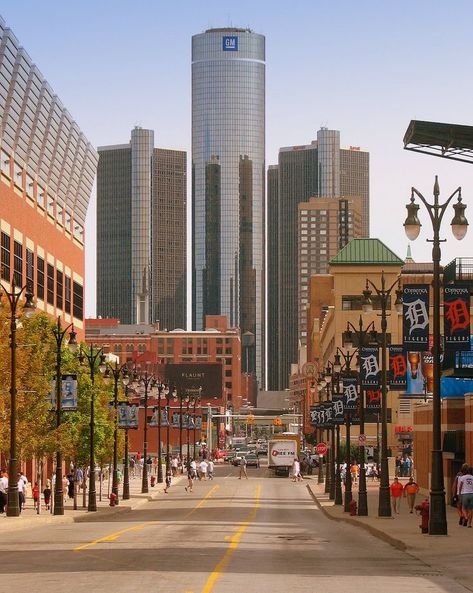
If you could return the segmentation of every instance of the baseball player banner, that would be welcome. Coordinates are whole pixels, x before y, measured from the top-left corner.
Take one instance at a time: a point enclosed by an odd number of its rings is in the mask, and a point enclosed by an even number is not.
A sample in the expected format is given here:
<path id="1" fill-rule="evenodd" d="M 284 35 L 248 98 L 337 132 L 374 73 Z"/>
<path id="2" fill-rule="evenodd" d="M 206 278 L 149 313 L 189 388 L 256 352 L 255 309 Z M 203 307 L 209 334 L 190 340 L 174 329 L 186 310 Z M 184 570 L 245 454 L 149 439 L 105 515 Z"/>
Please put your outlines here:
<path id="1" fill-rule="evenodd" d="M 357 378 L 343 378 L 343 405 L 345 411 L 355 411 L 358 409 L 359 401 L 359 396 L 357 388 Z"/>
<path id="2" fill-rule="evenodd" d="M 360 352 L 360 370 L 361 388 L 379 388 L 381 377 L 381 370 L 379 364 L 379 351 L 378 347 L 361 347 Z"/>
<path id="3" fill-rule="evenodd" d="M 470 296 L 468 287 L 457 286 L 453 286 L 446 286 L 444 289 L 444 342 L 446 350 L 461 351 L 470 351 Z"/>
<path id="4" fill-rule="evenodd" d="M 117 406 L 118 418 L 118 427 L 122 429 L 138 429 L 138 406 L 134 404 L 125 402 L 119 402 Z"/>
<path id="5" fill-rule="evenodd" d="M 388 379 L 390 390 L 402 390 L 406 389 L 407 383 L 407 367 L 406 354 L 402 345 L 391 345 L 389 348 L 389 366 Z"/>
<path id="6" fill-rule="evenodd" d="M 403 290 L 403 346 L 405 350 L 424 351 L 429 349 L 429 285 L 404 285 Z"/>

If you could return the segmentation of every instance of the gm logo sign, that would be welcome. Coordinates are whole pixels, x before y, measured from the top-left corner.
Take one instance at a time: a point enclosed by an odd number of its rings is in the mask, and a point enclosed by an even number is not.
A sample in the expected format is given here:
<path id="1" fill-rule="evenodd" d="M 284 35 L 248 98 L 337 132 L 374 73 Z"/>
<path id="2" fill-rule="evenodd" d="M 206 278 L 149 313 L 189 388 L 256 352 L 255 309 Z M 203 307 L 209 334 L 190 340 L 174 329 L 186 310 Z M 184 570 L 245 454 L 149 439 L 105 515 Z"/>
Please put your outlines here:
<path id="1" fill-rule="evenodd" d="M 239 39 L 238 36 L 224 36 L 222 42 L 222 47 L 223 51 L 238 51 L 238 43 Z"/>

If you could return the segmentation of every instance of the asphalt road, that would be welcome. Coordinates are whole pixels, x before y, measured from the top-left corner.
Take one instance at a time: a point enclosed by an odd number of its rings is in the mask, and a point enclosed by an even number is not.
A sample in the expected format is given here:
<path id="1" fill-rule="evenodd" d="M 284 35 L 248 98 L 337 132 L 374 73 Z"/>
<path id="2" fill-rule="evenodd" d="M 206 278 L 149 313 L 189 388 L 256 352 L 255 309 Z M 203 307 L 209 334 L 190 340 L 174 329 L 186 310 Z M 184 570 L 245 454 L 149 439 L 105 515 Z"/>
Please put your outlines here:
<path id="1" fill-rule="evenodd" d="M 170 489 L 169 493 L 139 509 L 123 515 L 80 523 L 38 527 L 6 534 L 0 540 L 0 591 L 27 590 L 33 593 L 85 593 L 129 593 L 135 591 L 142 593 L 339 593 L 392 593 L 406 590 L 418 593 L 459 593 L 467 590 L 408 554 L 393 548 L 360 529 L 326 519 L 312 500 L 304 483 L 293 483 L 287 479 L 268 477 L 266 469 L 248 469 L 249 480 L 237 480 L 238 468 L 219 467 L 214 481 L 196 482 L 193 493 L 186 493 L 183 482 Z"/>

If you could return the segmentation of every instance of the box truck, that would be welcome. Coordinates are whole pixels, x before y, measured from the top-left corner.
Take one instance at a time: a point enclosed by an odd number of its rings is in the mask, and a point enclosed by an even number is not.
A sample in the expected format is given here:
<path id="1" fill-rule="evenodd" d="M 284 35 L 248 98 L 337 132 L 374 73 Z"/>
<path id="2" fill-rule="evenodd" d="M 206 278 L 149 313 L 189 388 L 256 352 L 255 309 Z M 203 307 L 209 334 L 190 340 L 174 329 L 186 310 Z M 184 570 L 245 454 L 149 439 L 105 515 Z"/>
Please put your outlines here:
<path id="1" fill-rule="evenodd" d="M 294 433 L 280 433 L 282 434 L 273 435 L 268 441 L 268 468 L 274 471 L 276 475 L 288 475 L 295 458 L 299 456 L 300 450 L 300 436 Z"/>

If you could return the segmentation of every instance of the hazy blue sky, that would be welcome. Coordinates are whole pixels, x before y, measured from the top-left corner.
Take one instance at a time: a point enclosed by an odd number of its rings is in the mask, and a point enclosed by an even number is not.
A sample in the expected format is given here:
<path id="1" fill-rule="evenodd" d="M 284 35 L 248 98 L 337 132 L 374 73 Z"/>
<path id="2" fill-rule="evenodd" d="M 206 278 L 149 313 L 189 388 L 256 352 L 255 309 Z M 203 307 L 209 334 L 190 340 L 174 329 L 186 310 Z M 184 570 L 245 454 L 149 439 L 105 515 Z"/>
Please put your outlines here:
<path id="1" fill-rule="evenodd" d="M 473 205 L 473 167 L 402 150 L 402 138 L 411 118 L 472 125 L 473 88 L 471 71 L 473 6 L 471 0 L 380 1 L 255 0 L 221 1 L 185 0 L 181 1 L 67 0 L 2 0 L 0 12 L 94 146 L 127 142 L 132 127 L 137 124 L 154 129 L 156 146 L 190 150 L 190 36 L 212 26 L 247 26 L 266 36 L 267 78 L 266 126 L 267 164 L 276 164 L 278 147 L 311 142 L 321 125 L 340 130 L 342 146 L 357 145 L 371 153 L 371 236 L 380 238 L 403 258 L 408 244 L 402 226 L 411 185 L 430 197 L 435 173 L 439 175 L 440 189 L 445 198 L 461 184 L 466 204 Z M 86 311 L 88 316 L 95 314 L 95 196 L 89 207 L 87 230 L 87 264 Z M 442 248 L 444 263 L 456 256 L 473 255 L 473 233 L 460 243 L 451 238 L 449 213 L 444 235 L 449 239 Z M 426 211 L 420 211 L 424 226 L 420 238 L 411 246 L 415 260 L 430 260 L 430 247 L 424 240 L 431 235 Z M 467 214 L 473 222 L 473 208 Z"/>

